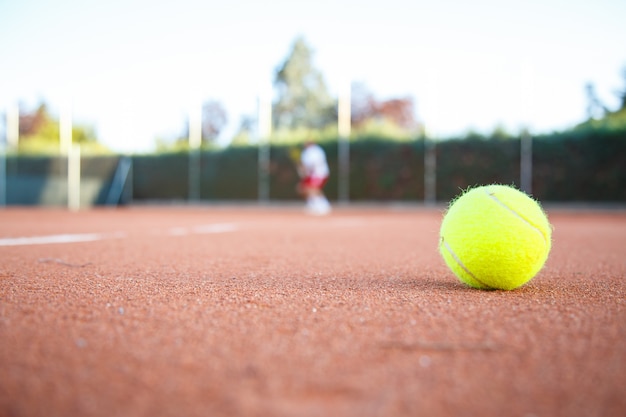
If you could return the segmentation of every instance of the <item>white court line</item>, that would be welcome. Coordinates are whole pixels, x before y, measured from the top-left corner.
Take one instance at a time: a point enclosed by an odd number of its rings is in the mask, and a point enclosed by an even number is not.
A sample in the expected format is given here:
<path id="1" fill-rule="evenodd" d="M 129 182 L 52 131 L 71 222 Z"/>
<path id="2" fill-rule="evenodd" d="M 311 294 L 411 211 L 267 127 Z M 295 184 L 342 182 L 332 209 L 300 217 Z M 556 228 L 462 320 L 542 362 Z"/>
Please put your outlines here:
<path id="1" fill-rule="evenodd" d="M 237 225 L 232 223 L 217 223 L 213 224 L 194 226 L 190 228 L 178 227 L 170 228 L 167 233 L 168 235 L 173 236 L 184 236 L 192 234 L 211 234 L 231 232 L 238 229 Z"/>
<path id="2" fill-rule="evenodd" d="M 76 234 L 66 234 L 42 236 L 23 237 L 11 238 L 0 238 L 0 246 L 13 246 L 30 245 L 53 244 L 67 243 L 86 242 L 94 241 L 112 238 L 120 238 L 125 236 L 123 232 L 113 233 L 114 234 L 109 233 L 105 234 L 96 233 Z"/>
<path id="3" fill-rule="evenodd" d="M 167 234 L 171 236 L 184 236 L 189 234 L 188 229 L 183 227 L 173 227 L 168 230 Z M 160 232 L 156 232 L 157 235 Z"/>
<path id="4" fill-rule="evenodd" d="M 54 244 L 85 242 L 89 242 L 107 239 L 124 238 L 128 235 L 124 232 L 117 232 L 115 233 L 96 233 L 74 234 L 65 234 L 42 236 L 7 238 L 0 238 L 0 246 L 22 246 L 31 245 Z M 183 236 L 191 234 L 211 234 L 231 232 L 238 229 L 237 224 L 227 223 L 217 223 L 215 224 L 195 226 L 190 228 L 180 227 L 175 227 L 168 230 L 167 234 L 170 236 Z"/>

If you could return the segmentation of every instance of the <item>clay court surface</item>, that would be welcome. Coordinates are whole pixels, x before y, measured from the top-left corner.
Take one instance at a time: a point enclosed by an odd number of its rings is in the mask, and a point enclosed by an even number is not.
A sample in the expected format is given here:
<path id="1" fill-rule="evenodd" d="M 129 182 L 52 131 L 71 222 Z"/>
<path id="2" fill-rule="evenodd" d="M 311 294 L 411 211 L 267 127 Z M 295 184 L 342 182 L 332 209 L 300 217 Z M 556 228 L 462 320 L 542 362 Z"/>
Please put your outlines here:
<path id="1" fill-rule="evenodd" d="M 9 208 L 0 213 L 0 416 L 508 416 L 533 417 L 626 416 L 626 211 L 547 210 L 554 228 L 552 252 L 545 268 L 527 285 L 515 291 L 480 291 L 464 287 L 447 269 L 436 250 L 442 209 L 417 207 L 339 208 L 327 217 L 307 217 L 299 208 L 200 206 L 194 207 L 133 207 L 115 210 L 99 209 L 72 213 L 64 210 Z"/>

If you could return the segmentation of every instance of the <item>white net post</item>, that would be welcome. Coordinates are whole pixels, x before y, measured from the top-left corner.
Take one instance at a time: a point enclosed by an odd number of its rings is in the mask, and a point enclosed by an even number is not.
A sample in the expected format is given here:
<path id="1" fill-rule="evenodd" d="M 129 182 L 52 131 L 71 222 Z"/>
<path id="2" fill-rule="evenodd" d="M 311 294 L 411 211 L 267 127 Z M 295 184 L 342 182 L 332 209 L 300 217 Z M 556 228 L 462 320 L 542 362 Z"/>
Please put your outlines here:
<path id="1" fill-rule="evenodd" d="M 436 154 L 436 141 L 433 133 L 427 133 L 424 139 L 425 143 L 424 150 L 424 201 L 426 205 L 434 205 L 436 202 L 436 167 L 437 163 Z"/>
<path id="2" fill-rule="evenodd" d="M 520 189 L 528 194 L 532 194 L 532 171 L 533 167 L 532 156 L 532 137 L 528 128 L 524 128 L 521 134 L 520 155 Z"/>
<path id="3" fill-rule="evenodd" d="M 131 155 L 128 155 L 128 173 L 126 177 L 127 178 L 126 183 L 127 184 L 124 188 L 122 200 L 126 203 L 133 203 L 134 192 L 133 183 L 134 179 L 133 174 L 133 160 Z"/>
<path id="4" fill-rule="evenodd" d="M 6 178 L 7 174 L 6 165 L 6 142 L 3 140 L 0 144 L 0 207 L 5 207 L 7 203 L 7 183 Z"/>
<path id="5" fill-rule="evenodd" d="M 437 165 L 436 149 L 437 135 L 437 129 L 439 121 L 439 116 L 438 77 L 436 67 L 432 67 L 432 72 L 429 77 L 430 81 L 429 85 L 431 90 L 428 93 L 426 105 L 429 112 L 425 126 L 424 149 L 424 201 L 425 205 L 435 205 L 437 197 L 436 193 L 437 183 L 436 171 Z"/>
<path id="6" fill-rule="evenodd" d="M 6 114 L 5 127 L 5 137 L 0 146 L 0 207 L 5 207 L 7 204 L 7 197 L 8 193 L 7 186 L 7 173 L 6 156 L 9 151 L 17 151 L 19 142 L 19 106 L 16 104 L 9 107 Z"/>
<path id="7" fill-rule="evenodd" d="M 258 195 L 260 204 L 269 202 L 270 188 L 270 139 L 272 127 L 272 108 L 271 99 L 268 91 L 262 91 L 258 98 L 257 119 L 258 151 Z"/>
<path id="8" fill-rule="evenodd" d="M 530 130 L 530 115 L 532 107 L 533 75 L 532 67 L 529 63 L 525 63 L 522 67 L 521 97 L 522 113 L 524 120 L 520 140 L 520 189 L 530 195 L 532 193 L 533 161 L 533 139 Z"/>
<path id="9" fill-rule="evenodd" d="M 72 211 L 76 211 L 80 209 L 81 168 L 81 152 L 80 145 L 72 144 L 69 148 L 67 155 L 68 165 L 68 208 Z"/>
<path id="10" fill-rule="evenodd" d="M 73 145 L 73 138 L 72 129 L 73 127 L 71 102 L 68 102 L 61 110 L 59 123 L 60 133 L 60 155 L 67 157 L 67 206 L 72 211 L 76 211 L 80 209 L 81 159 L 80 145 Z"/>
<path id="11" fill-rule="evenodd" d="M 349 182 L 350 162 L 350 144 L 349 140 L 351 132 L 351 87 L 349 82 L 344 85 L 344 90 L 340 92 L 338 103 L 338 194 L 338 199 L 340 203 L 348 204 L 349 199 L 349 192 L 350 186 Z"/>
<path id="12" fill-rule="evenodd" d="M 17 150 L 19 145 L 19 106 L 16 104 L 9 108 L 7 113 L 6 128 L 6 144 L 9 150 Z"/>
<path id="13" fill-rule="evenodd" d="M 189 201 L 196 201 L 200 199 L 200 150 L 202 138 L 202 108 L 201 104 L 197 104 L 191 108 L 189 119 L 189 151 L 188 184 L 189 189 L 188 194 Z"/>
<path id="14" fill-rule="evenodd" d="M 7 196 L 6 187 L 6 178 L 7 174 L 6 165 L 6 159 L 7 139 L 8 135 L 5 130 L 5 134 L 0 143 L 0 207 L 6 207 L 6 194 Z M 7 122 L 4 129 L 8 124 L 8 114 L 7 116 Z"/>
<path id="15" fill-rule="evenodd" d="M 73 139 L 72 134 L 72 110 L 70 104 L 66 104 L 66 106 L 61 110 L 59 123 L 60 133 L 60 153 L 63 155 L 67 155 L 71 148 Z"/>

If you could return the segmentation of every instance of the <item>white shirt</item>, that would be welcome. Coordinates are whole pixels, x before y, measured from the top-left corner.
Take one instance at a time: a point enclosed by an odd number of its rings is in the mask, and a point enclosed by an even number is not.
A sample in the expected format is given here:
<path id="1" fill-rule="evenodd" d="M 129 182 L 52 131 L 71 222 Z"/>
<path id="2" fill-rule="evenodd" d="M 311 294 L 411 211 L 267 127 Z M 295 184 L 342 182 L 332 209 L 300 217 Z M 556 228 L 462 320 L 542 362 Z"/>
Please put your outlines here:
<path id="1" fill-rule="evenodd" d="M 318 178 L 323 178 L 329 176 L 329 169 L 324 151 L 321 147 L 315 144 L 310 144 L 301 152 L 301 163 L 304 169 L 305 175 Z"/>

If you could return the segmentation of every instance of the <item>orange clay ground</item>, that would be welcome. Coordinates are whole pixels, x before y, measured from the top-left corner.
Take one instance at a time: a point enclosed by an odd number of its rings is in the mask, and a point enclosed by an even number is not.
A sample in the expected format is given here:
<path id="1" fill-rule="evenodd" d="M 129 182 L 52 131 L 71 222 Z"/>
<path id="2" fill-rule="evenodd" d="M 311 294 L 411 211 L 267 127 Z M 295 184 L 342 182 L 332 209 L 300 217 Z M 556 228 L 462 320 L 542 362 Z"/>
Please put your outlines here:
<path id="1" fill-rule="evenodd" d="M 208 207 L 134 207 L 116 210 L 100 209 L 72 213 L 62 210 L 9 208 L 0 212 L 0 416 L 438 416 L 601 417 L 626 416 L 626 211 L 547 210 L 554 229 L 553 250 L 545 268 L 528 284 L 515 291 L 479 291 L 462 286 L 448 270 L 436 251 L 442 208 L 340 208 L 325 218 L 309 217 L 296 208 Z"/>

